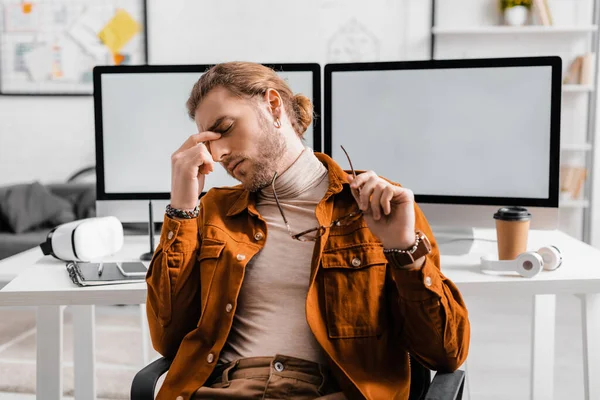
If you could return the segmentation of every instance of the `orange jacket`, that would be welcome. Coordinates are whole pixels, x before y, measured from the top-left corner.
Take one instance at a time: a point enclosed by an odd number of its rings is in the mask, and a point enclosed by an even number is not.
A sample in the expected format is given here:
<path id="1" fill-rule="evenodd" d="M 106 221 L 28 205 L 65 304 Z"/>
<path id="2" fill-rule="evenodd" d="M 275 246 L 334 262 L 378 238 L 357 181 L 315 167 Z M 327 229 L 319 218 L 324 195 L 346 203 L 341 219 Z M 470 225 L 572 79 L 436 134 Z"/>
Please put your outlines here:
<path id="1" fill-rule="evenodd" d="M 388 399 L 408 399 L 410 377 L 408 352 L 431 370 L 454 371 L 465 361 L 468 352 L 470 331 L 467 311 L 457 287 L 441 273 L 439 251 L 427 221 L 416 204 L 416 227 L 427 235 L 433 247 L 421 269 L 403 270 L 388 264 L 381 242 L 373 235 L 362 218 L 346 227 L 334 226 L 318 239 L 311 263 L 311 277 L 306 299 L 306 317 L 312 333 L 327 355 L 336 378 L 349 398 Z M 176 220 L 165 217 L 161 237 L 148 272 L 147 312 L 153 345 L 158 352 L 174 361 L 158 395 L 158 399 L 190 398 L 212 373 L 230 330 L 246 265 L 261 249 L 267 237 L 267 225 L 255 209 L 255 195 L 237 186 L 210 190 L 201 200 L 200 215 L 196 220 Z M 345 172 L 327 155 L 315 153 L 328 169 L 329 189 L 316 208 L 316 216 L 321 226 L 358 208 L 350 192 Z"/>

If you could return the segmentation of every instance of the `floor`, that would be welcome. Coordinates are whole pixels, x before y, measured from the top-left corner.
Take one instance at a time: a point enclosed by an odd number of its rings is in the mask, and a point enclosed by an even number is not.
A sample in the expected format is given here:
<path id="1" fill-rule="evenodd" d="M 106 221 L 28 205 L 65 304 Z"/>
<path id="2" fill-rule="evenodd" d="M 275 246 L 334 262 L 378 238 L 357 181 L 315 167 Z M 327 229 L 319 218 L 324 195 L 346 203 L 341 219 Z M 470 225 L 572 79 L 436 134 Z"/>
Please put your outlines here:
<path id="1" fill-rule="evenodd" d="M 472 400 L 529 399 L 529 370 L 532 298 L 515 297 L 500 299 L 470 297 L 465 299 L 469 309 L 472 328 L 471 348 L 468 363 L 468 376 Z M 139 308 L 135 306 L 106 306 L 96 308 L 97 372 L 97 396 L 102 399 L 128 399 L 130 383 L 135 373 L 142 365 L 141 332 L 139 326 Z M 32 400 L 35 386 L 35 310 L 27 308 L 0 308 L 0 400 Z M 583 373 L 579 299 L 573 296 L 557 296 L 556 360 L 555 371 L 555 399 L 583 400 Z M 64 370 L 64 388 L 66 396 L 73 396 L 72 341 L 71 320 L 68 307 L 65 314 Z"/>
<path id="2" fill-rule="evenodd" d="M 135 374 L 144 365 L 142 351 L 139 306 L 96 306 L 96 346 L 97 392 L 98 397 L 104 399 L 128 399 L 131 382 Z M 35 309 L 20 307 L 8 308 L 0 307 L 0 361 L 0 399 L 21 400 L 34 398 L 26 395 L 35 393 L 36 380 L 35 367 L 36 350 Z M 63 388 L 66 396 L 73 396 L 73 333 L 70 309 L 66 307 L 64 316 L 63 369 Z M 159 356 L 151 349 L 147 349 L 151 358 Z"/>

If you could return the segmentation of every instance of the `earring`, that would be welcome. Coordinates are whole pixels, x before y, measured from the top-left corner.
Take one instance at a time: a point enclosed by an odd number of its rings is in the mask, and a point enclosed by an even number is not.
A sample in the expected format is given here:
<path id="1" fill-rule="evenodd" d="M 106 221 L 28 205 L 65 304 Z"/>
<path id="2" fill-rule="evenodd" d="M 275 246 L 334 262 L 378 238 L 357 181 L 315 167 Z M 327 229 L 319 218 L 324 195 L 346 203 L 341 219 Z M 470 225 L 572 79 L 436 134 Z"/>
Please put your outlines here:
<path id="1" fill-rule="evenodd" d="M 274 124 L 275 127 L 277 128 L 281 128 L 281 121 L 279 119 L 275 119 Z"/>

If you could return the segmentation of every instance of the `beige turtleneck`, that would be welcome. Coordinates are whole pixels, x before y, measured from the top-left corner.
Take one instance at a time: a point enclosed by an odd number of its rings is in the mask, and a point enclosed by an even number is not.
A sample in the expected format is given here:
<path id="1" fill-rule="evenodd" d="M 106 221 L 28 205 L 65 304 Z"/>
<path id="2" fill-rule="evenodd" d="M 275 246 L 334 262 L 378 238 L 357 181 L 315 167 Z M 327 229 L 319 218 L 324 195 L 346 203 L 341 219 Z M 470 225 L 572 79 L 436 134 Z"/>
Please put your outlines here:
<path id="1" fill-rule="evenodd" d="M 306 321 L 305 304 L 311 269 L 311 263 L 315 242 L 302 242 L 291 238 L 274 198 L 272 187 L 268 186 L 259 192 L 257 198 L 257 210 L 267 224 L 266 242 L 263 249 L 247 265 L 244 281 L 239 295 L 237 309 L 230 334 L 221 354 L 220 362 L 229 362 L 242 357 L 260 357 L 281 354 L 324 364 L 324 356 Z M 296 161 L 275 180 L 277 196 L 294 234 L 318 226 L 314 210 L 326 193 L 329 183 L 327 169 L 316 157 L 311 149 L 306 147 Z"/>

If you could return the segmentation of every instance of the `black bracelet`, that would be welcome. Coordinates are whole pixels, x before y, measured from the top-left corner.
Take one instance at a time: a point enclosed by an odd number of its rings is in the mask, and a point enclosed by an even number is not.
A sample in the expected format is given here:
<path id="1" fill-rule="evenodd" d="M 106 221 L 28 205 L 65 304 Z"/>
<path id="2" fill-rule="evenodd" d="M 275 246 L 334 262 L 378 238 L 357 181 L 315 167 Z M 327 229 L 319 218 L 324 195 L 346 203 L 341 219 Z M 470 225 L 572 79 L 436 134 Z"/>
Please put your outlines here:
<path id="1" fill-rule="evenodd" d="M 172 218 L 190 219 L 197 218 L 199 214 L 199 205 L 196 206 L 192 211 L 173 208 L 169 203 L 166 208 L 166 215 Z"/>

